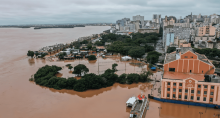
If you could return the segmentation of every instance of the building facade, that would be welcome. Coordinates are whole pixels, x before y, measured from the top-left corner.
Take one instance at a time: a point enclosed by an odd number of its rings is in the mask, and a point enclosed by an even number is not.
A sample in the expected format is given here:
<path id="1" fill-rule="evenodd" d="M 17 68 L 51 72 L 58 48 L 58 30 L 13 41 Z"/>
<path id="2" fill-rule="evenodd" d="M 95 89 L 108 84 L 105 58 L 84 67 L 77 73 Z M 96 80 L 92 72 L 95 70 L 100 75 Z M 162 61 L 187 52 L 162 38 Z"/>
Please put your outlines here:
<path id="1" fill-rule="evenodd" d="M 208 26 L 199 27 L 198 32 L 198 36 L 202 37 L 203 36 L 215 36 L 215 32 L 216 28 L 213 26 L 208 25 Z"/>
<path id="2" fill-rule="evenodd" d="M 220 96 L 219 98 L 220 92 L 220 77 L 217 77 L 217 75 L 214 75 L 215 69 L 214 65 L 207 59 L 205 55 L 202 55 L 197 53 L 192 50 L 194 49 L 187 47 L 189 48 L 177 48 L 177 50 L 176 51 L 172 53 L 168 53 L 165 58 L 164 65 L 164 73 L 162 78 L 161 87 L 161 98 L 165 99 L 169 99 L 187 101 L 203 103 L 214 104 L 220 105 Z"/>

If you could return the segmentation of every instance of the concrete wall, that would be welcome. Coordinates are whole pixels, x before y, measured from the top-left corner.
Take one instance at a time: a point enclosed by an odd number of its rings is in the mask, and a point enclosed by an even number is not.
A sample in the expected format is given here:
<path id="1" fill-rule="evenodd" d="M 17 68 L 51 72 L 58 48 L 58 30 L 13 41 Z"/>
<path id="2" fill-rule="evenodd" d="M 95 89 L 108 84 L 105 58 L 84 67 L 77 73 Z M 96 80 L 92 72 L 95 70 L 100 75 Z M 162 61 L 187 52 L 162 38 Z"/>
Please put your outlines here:
<path id="1" fill-rule="evenodd" d="M 159 33 L 159 29 L 139 29 L 138 32 L 141 33 L 153 33 L 154 32 Z"/>
<path id="2" fill-rule="evenodd" d="M 191 70 L 191 73 L 200 74 L 204 74 L 212 68 L 213 66 L 210 65 L 200 60 L 199 61 L 197 55 L 193 53 L 190 51 L 186 52 L 185 54 L 181 55 L 181 58 L 177 60 L 173 61 L 169 63 L 164 64 L 164 72 L 169 71 L 169 68 L 175 68 L 175 72 L 188 73 L 190 73 Z M 209 74 L 213 74 L 214 73 L 214 69 L 210 71 Z"/>
<path id="3" fill-rule="evenodd" d="M 214 36 L 215 34 L 215 29 L 217 29 L 213 26 L 202 26 L 204 27 L 199 27 L 198 34 L 198 36 L 203 36 L 207 35 L 210 36 Z"/>
<path id="4" fill-rule="evenodd" d="M 183 80 L 182 80 L 162 79 L 161 86 L 161 98 L 168 99 L 178 100 L 195 102 L 204 103 L 215 104 L 220 105 L 220 96 L 219 98 L 220 92 L 220 84 L 218 83 L 204 82 L 200 82 L 192 78 L 187 78 Z M 214 99 L 212 100 L 214 101 L 210 102 L 210 98 Z M 174 98 L 173 99 L 173 95 L 174 93 L 176 97 Z M 214 85 L 214 89 L 210 88 Z M 207 94 L 203 94 L 205 90 Z M 167 94 L 171 95 L 169 96 L 171 97 L 167 97 Z M 185 90 L 188 90 L 188 92 L 185 92 Z M 185 99 L 185 96 L 187 96 L 187 99 Z M 193 99 L 191 99 L 191 96 L 193 96 Z M 197 97 L 201 99 L 197 100 Z M 180 99 L 179 96 L 179 95 L 181 95 Z M 205 96 L 205 100 L 203 99 Z M 167 84 L 170 83 L 170 85 Z M 180 84 L 181 82 L 182 86 Z M 200 87 L 198 86 L 199 84 L 200 86 Z M 204 87 L 207 86 L 207 88 Z M 176 89 L 175 90 L 175 91 L 172 90 Z M 213 94 L 210 93 L 213 92 Z M 175 83 L 176 85 L 173 84 Z M 200 93 L 197 92 L 199 91 Z"/>

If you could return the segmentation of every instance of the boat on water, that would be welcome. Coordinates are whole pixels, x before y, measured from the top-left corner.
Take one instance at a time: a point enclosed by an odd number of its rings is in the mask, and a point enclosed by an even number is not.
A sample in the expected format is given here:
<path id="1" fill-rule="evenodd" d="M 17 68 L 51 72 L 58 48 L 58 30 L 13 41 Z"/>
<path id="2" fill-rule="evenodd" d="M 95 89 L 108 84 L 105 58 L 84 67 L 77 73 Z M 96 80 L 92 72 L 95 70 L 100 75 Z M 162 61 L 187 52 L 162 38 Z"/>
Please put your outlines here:
<path id="1" fill-rule="evenodd" d="M 128 118 L 145 118 L 145 117 L 147 110 L 148 108 L 149 110 L 149 102 L 146 96 L 141 94 L 139 95 L 137 96 L 139 97 L 134 97 L 134 96 L 128 99 L 127 103 L 126 101 L 126 106 L 131 107 L 132 107 L 131 111 L 130 112 L 130 117 Z"/>

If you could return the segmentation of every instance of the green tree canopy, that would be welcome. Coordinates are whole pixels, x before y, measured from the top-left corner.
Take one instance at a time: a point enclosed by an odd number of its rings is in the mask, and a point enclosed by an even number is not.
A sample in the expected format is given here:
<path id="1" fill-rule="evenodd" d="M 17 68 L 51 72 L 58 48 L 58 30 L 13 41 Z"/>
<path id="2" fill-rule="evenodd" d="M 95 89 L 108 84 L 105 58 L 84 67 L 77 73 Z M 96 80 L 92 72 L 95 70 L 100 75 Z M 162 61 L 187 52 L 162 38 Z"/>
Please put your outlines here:
<path id="1" fill-rule="evenodd" d="M 170 53 L 176 51 L 176 47 L 168 47 L 167 52 L 168 53 Z"/>
<path id="2" fill-rule="evenodd" d="M 74 71 L 71 73 L 79 75 L 80 76 L 83 74 L 84 75 L 89 72 L 89 69 L 83 64 L 78 64 L 78 65 L 74 67 Z"/>
<path id="3" fill-rule="evenodd" d="M 115 64 L 112 64 L 112 69 L 114 72 L 118 70 L 115 68 L 119 65 L 117 63 L 113 63 Z"/>
<path id="4" fill-rule="evenodd" d="M 124 74 L 120 75 L 116 82 L 120 83 L 121 84 L 125 84 L 126 82 L 127 74 L 123 73 Z"/>
<path id="5" fill-rule="evenodd" d="M 83 42 L 79 42 L 82 44 L 88 44 L 88 41 L 86 40 L 81 41 Z"/>
<path id="6" fill-rule="evenodd" d="M 88 60 L 96 60 L 97 59 L 95 55 L 90 55 L 89 57 L 88 55 Z"/>
<path id="7" fill-rule="evenodd" d="M 108 86 L 112 86 L 116 81 L 118 79 L 118 75 L 113 73 L 115 72 L 114 71 L 110 69 L 107 69 L 104 74 L 100 75 L 104 78 L 105 78 L 106 82 L 105 81 L 106 85 L 106 88 Z"/>
<path id="8" fill-rule="evenodd" d="M 63 58 L 67 55 L 66 52 L 60 52 L 58 55 L 59 60 L 60 59 L 65 59 Z"/>
<path id="9" fill-rule="evenodd" d="M 71 64 L 67 64 L 64 66 L 68 67 L 72 65 Z"/>
<path id="10" fill-rule="evenodd" d="M 135 73 L 132 73 L 127 75 L 127 80 L 128 84 L 131 84 L 135 82 L 136 83 L 138 83 L 140 78 L 140 75 Z"/>
<path id="11" fill-rule="evenodd" d="M 133 47 L 129 50 L 128 54 L 132 57 L 140 58 L 141 57 L 145 54 L 145 49 L 142 47 Z"/>
<path id="12" fill-rule="evenodd" d="M 150 71 L 143 71 L 140 75 L 140 80 L 138 81 L 143 82 L 150 81 L 150 80 L 149 76 L 154 74 Z"/>
<path id="13" fill-rule="evenodd" d="M 73 67 L 71 65 L 67 68 L 70 69 L 70 72 Z"/>
<path id="14" fill-rule="evenodd" d="M 34 52 L 29 50 L 27 54 L 27 56 L 31 56 L 32 59 L 34 55 Z"/>
<path id="15" fill-rule="evenodd" d="M 154 51 L 154 47 L 152 46 L 145 45 L 144 49 L 145 47 L 145 52 L 147 52 Z"/>
<path id="16" fill-rule="evenodd" d="M 87 47 L 88 50 L 91 50 L 92 48 L 92 44 L 88 44 Z"/>
<path id="17" fill-rule="evenodd" d="M 163 55 L 162 54 L 155 51 L 152 51 L 148 53 L 147 57 L 146 57 L 148 62 L 150 63 L 154 63 L 153 64 L 158 62 L 159 56 Z"/>
<path id="18" fill-rule="evenodd" d="M 99 46 L 103 46 L 104 45 L 101 41 L 97 41 L 96 40 L 95 45 Z"/>

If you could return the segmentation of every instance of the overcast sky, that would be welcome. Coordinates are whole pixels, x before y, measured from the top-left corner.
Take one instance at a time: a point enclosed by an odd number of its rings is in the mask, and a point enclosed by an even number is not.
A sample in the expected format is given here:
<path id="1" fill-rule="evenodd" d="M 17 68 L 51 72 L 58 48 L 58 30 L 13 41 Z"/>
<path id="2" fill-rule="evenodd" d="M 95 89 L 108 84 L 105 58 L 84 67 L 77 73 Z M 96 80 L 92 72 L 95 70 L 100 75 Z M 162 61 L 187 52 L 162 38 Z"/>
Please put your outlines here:
<path id="1" fill-rule="evenodd" d="M 163 17 L 172 15 L 178 18 L 183 17 L 192 13 L 195 14 L 209 15 L 214 13 L 218 14 L 220 12 L 219 3 L 220 5 L 220 0 L 0 0 L 0 25 L 19 24 L 40 24 L 63 23 L 91 23 L 102 22 L 115 23 L 119 19 L 126 18 L 124 17 L 131 18 L 135 15 L 140 15 L 144 16 L 145 20 L 151 20 L 153 14 L 161 14 Z"/>

